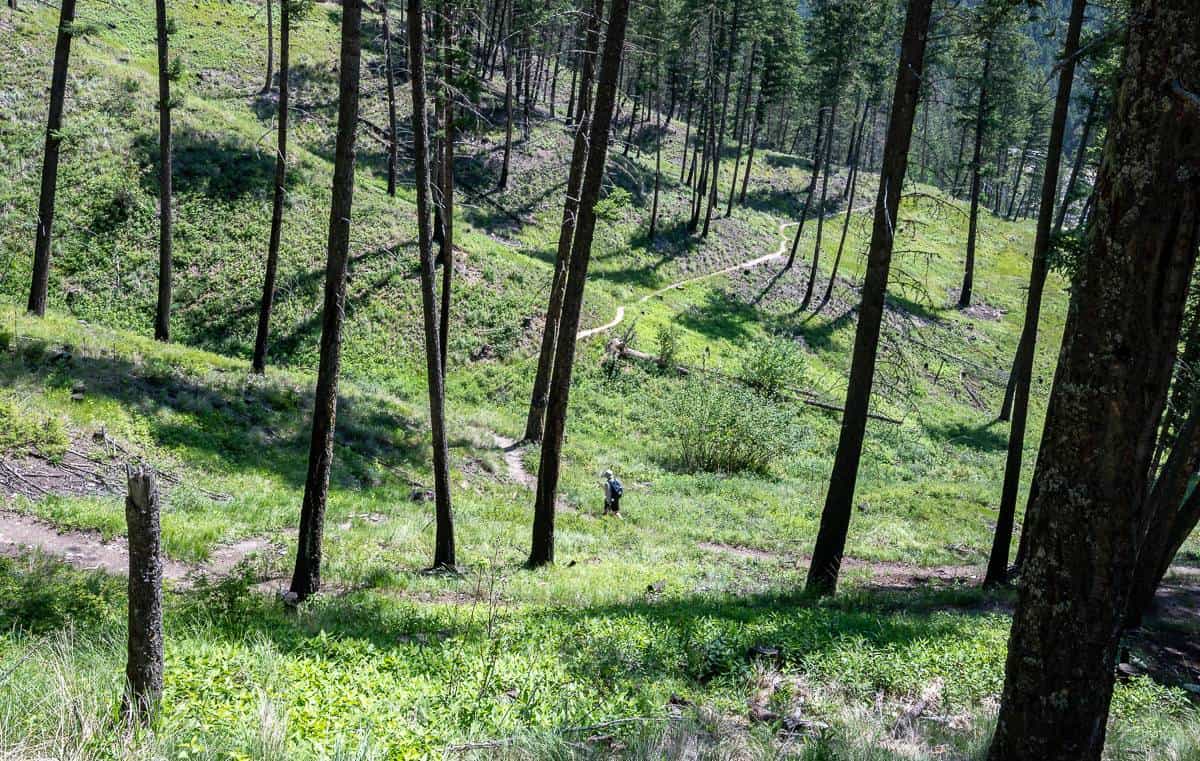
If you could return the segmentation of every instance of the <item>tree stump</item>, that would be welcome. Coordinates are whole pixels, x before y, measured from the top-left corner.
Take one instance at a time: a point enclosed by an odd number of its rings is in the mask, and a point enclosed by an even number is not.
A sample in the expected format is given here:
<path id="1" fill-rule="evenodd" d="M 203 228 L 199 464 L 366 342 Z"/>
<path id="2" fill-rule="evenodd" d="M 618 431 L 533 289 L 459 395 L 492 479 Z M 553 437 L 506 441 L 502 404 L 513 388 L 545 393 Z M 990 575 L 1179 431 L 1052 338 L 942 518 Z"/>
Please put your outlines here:
<path id="1" fill-rule="evenodd" d="M 163 681 L 162 564 L 160 548 L 160 506 L 155 474 L 148 468 L 140 466 L 133 468 L 127 467 L 128 493 L 125 504 L 128 534 L 129 564 L 128 587 L 128 638 L 126 676 L 126 691 L 123 706 L 124 715 L 133 721 L 146 722 L 152 717 L 162 693 Z"/>

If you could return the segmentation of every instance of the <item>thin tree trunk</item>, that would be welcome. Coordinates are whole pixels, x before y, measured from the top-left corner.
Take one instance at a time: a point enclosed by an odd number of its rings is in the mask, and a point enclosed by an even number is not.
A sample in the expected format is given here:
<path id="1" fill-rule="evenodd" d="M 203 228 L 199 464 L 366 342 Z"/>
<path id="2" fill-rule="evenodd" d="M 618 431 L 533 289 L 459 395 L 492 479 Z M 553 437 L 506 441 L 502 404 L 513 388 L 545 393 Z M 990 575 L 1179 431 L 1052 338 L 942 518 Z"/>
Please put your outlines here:
<path id="1" fill-rule="evenodd" d="M 1005 682 L 989 760 L 1097 761 L 1102 757 L 1123 619 L 1132 590 L 1142 527 L 1148 514 L 1150 465 L 1171 378 L 1185 303 L 1200 240 L 1200 182 L 1178 168 L 1200 156 L 1200 108 L 1181 83 L 1200 82 L 1200 60 L 1194 45 L 1200 37 L 1200 19 L 1191 0 L 1143 0 L 1130 9 L 1125 55 L 1096 186 L 1096 215 L 1071 301 L 1059 363 L 1048 407 L 1037 474 L 1038 493 L 1027 514 L 1029 545 L 1009 642 Z"/>
<path id="2" fill-rule="evenodd" d="M 743 177 L 738 201 L 739 205 L 744 205 L 757 142 L 760 130 L 764 120 L 764 96 L 762 86 L 760 82 L 760 88 L 755 108 L 754 121 L 750 136 L 746 167 Z"/>
<path id="3" fill-rule="evenodd" d="M 361 50 L 361 0 L 343 0 L 340 49 L 338 119 L 327 248 L 327 261 L 319 361 L 308 463 L 300 521 L 296 561 L 290 589 L 291 600 L 302 601 L 320 590 L 324 519 L 332 459 L 341 348 L 341 333 L 344 321 L 350 225 L 354 186 L 355 143 L 359 101 Z"/>
<path id="4" fill-rule="evenodd" d="M 454 256 L 454 151 L 455 133 L 453 96 L 451 85 L 453 72 L 451 61 L 453 49 L 454 24 L 453 5 L 444 1 L 441 8 L 443 40 L 441 40 L 443 52 L 442 73 L 443 140 L 441 182 L 442 236 L 441 241 L 440 258 L 443 270 L 439 333 L 440 360 L 443 383 L 446 375 Z"/>
<path id="5" fill-rule="evenodd" d="M 595 109 L 588 142 L 589 149 L 574 236 L 554 369 L 539 468 L 529 567 L 536 567 L 554 562 L 554 513 L 558 487 L 560 461 L 579 322 L 595 224 L 594 208 L 598 199 L 604 172 L 621 55 L 624 45 L 630 0 L 613 0 L 597 85 Z"/>
<path id="6" fill-rule="evenodd" d="M 815 238 L 814 251 L 808 280 L 804 296 L 798 310 L 803 312 L 810 305 L 818 272 L 820 251 L 821 246 L 829 177 L 831 170 L 833 147 L 833 139 L 836 128 L 836 120 L 840 96 L 839 92 L 841 73 L 838 76 L 839 84 L 835 86 L 829 126 L 827 131 L 823 162 L 823 171 L 820 204 L 817 210 L 817 230 Z"/>
<path id="7" fill-rule="evenodd" d="M 603 10 L 603 0 L 594 0 L 593 10 L 585 33 L 585 53 L 583 57 L 583 69 L 580 74 L 579 111 L 564 202 L 564 209 L 556 252 L 555 268 L 540 348 L 538 364 L 523 438 L 528 441 L 541 441 L 544 419 L 548 401 L 548 393 L 553 369 L 573 238 L 578 215 L 580 194 L 588 153 L 587 140 L 590 128 L 592 67 L 599 44 L 600 23 Z"/>
<path id="8" fill-rule="evenodd" d="M 981 157 L 988 106 L 988 92 L 992 50 L 992 40 L 990 36 L 985 44 L 983 70 L 981 79 L 975 130 L 971 180 L 969 223 L 964 274 L 957 305 L 960 310 L 970 306 L 973 287 L 979 208 L 980 203 Z"/>
<path id="9" fill-rule="evenodd" d="M 739 19 L 741 0 L 735 0 L 734 5 L 723 85 L 721 115 L 714 142 L 712 175 L 701 238 L 707 237 L 709 231 L 713 209 L 717 202 L 718 187 L 720 180 L 720 161 L 723 151 L 733 70 L 733 65 L 738 47 Z"/>
<path id="10" fill-rule="evenodd" d="M 45 141 L 31 289 L 27 307 L 29 313 L 43 317 L 47 299 L 53 225 L 64 101 L 76 4 L 75 0 L 62 0 L 56 40 Z"/>
<path id="11" fill-rule="evenodd" d="M 1034 352 L 1042 298 L 1048 269 L 1047 257 L 1051 238 L 1050 226 L 1058 182 L 1059 167 L 1076 61 L 1076 57 L 1086 0 L 1073 0 L 1067 36 L 1064 47 L 1043 180 L 1041 202 L 1033 253 L 1025 319 L 1010 377 L 1013 381 L 1013 406 L 1004 478 L 995 533 L 984 584 L 988 586 L 1007 583 L 1008 562 L 1022 462 Z"/>
<path id="12" fill-rule="evenodd" d="M 435 503 L 435 545 L 433 568 L 453 569 L 456 561 L 449 479 L 448 450 L 445 428 L 444 391 L 431 230 L 429 222 L 432 203 L 430 185 L 429 141 L 426 110 L 426 96 L 424 14 L 421 0 L 407 0 L 409 28 L 409 54 L 413 112 L 414 168 L 417 202 L 419 259 L 427 378 L 432 438 Z"/>
<path id="13" fill-rule="evenodd" d="M 506 39 L 504 43 L 505 111 L 505 142 L 501 172 L 498 181 L 498 188 L 502 190 L 507 188 L 510 166 L 512 145 L 514 110 L 514 94 L 513 89 L 514 63 L 511 49 L 512 39 Z M 502 25 L 502 31 L 508 32 L 504 36 L 512 38 L 511 0 L 505 6 L 508 14 Z M 410 45 L 410 62 L 411 60 L 411 43 Z"/>
<path id="14" fill-rule="evenodd" d="M 389 137 L 387 175 L 388 195 L 395 197 L 396 191 L 398 156 L 398 139 L 395 82 L 390 23 L 387 4 L 390 0 L 379 0 L 384 48 L 384 60 L 386 80 L 388 111 L 388 127 Z M 285 76 L 283 69 L 283 31 L 281 27 L 281 78 Z M 282 11 L 286 25 L 286 11 Z M 281 0 L 282 4 L 288 0 Z"/>
<path id="15" fill-rule="evenodd" d="M 1067 213 L 1073 201 L 1072 197 L 1076 183 L 1085 159 L 1090 135 L 1100 94 L 1100 87 L 1096 86 L 1093 90 L 1088 109 L 1084 118 L 1078 147 L 1073 165 L 1055 221 L 1055 230 L 1061 230 Z"/>
<path id="16" fill-rule="evenodd" d="M 272 88 L 274 75 L 274 58 L 273 35 L 272 0 L 266 0 L 266 29 L 267 57 L 266 74 L 264 84 L 259 94 L 265 94 L 270 92 Z"/>
<path id="17" fill-rule="evenodd" d="M 793 265 L 799 241 L 808 216 L 821 164 L 821 152 L 823 144 L 824 126 L 824 113 L 827 107 L 819 106 L 817 113 L 816 141 L 814 146 L 813 165 L 813 170 L 807 190 L 806 198 L 792 243 L 785 269 L 790 269 Z"/>
<path id="18" fill-rule="evenodd" d="M 170 317 L 172 294 L 172 196 L 170 68 L 168 49 L 168 37 L 166 7 L 166 0 L 156 0 L 156 33 L 159 97 L 158 101 L 159 119 L 159 212 L 160 221 L 159 244 L 159 271 L 155 326 L 155 339 L 166 342 L 170 340 Z"/>
<path id="19" fill-rule="evenodd" d="M 821 308 L 829 302 L 839 269 L 843 253 L 849 225 L 853 214 L 856 195 L 858 172 L 864 136 L 866 109 L 864 109 L 863 118 L 859 125 L 857 137 L 853 144 L 851 169 L 848 181 L 849 191 L 848 201 L 838 247 L 829 280 L 821 301 Z"/>
<path id="20" fill-rule="evenodd" d="M 263 290 L 260 306 L 252 364 L 252 371 L 257 374 L 264 374 L 268 344 L 270 319 L 275 296 L 286 178 L 289 97 L 290 0 L 280 0 L 280 83 L 277 113 L 277 150 L 273 188 L 272 214 Z"/>
<path id="21" fill-rule="evenodd" d="M 901 192 L 903 185 L 921 81 L 932 0 L 909 0 L 884 154 L 870 246 L 838 448 L 806 584 L 807 592 L 827 596 L 835 591 L 843 555 L 866 425 Z"/>
<path id="22" fill-rule="evenodd" d="M 735 132 L 738 138 L 735 166 L 727 202 L 726 217 L 730 217 L 731 215 L 740 172 L 742 148 L 745 135 L 745 122 L 747 121 L 751 95 L 755 56 L 757 51 L 757 38 L 752 44 L 748 62 L 743 97 L 741 98 L 735 125 Z"/>
<path id="23" fill-rule="evenodd" d="M 1031 150 L 1035 132 L 1033 125 L 1031 125 L 1022 149 L 1012 184 L 1013 188 L 1010 196 L 1008 208 L 1005 216 L 1008 218 L 1013 218 L 1019 194 L 1020 184 L 1029 155 Z"/>

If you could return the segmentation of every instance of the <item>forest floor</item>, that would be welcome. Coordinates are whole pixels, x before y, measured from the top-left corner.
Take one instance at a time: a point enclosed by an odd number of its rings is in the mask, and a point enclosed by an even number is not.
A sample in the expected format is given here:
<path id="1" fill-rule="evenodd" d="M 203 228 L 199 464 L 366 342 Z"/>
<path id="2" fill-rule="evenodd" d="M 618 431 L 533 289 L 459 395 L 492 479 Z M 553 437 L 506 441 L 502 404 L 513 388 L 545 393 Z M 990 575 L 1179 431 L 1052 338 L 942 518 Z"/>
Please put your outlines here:
<path id="1" fill-rule="evenodd" d="M 976 304 L 956 310 L 966 229 L 963 203 L 917 182 L 903 203 L 872 412 L 867 439 L 840 594 L 820 603 L 799 595 L 841 422 L 836 411 L 802 404 L 761 403 L 737 381 L 769 346 L 780 349 L 790 386 L 835 409 L 843 398 L 870 215 L 844 212 L 844 165 L 832 181 L 813 310 L 799 311 L 817 242 L 811 217 L 790 271 L 780 267 L 812 168 L 806 158 L 759 150 L 746 198 L 703 239 L 687 231 L 681 124 L 613 143 L 581 325 L 606 330 L 653 357 L 670 343 L 678 363 L 706 371 L 683 377 L 646 362 L 611 362 L 600 339 L 580 344 L 564 454 L 555 568 L 525 572 L 537 447 L 519 446 L 553 264 L 570 136 L 543 108 L 515 141 L 510 188 L 494 192 L 504 133 L 493 96 L 480 105 L 491 124 L 463 135 L 447 399 L 460 574 L 426 574 L 433 542 L 428 434 L 410 177 L 388 198 L 381 145 L 364 136 L 360 146 L 334 463 L 326 527 L 323 595 L 290 614 L 269 593 L 287 582 L 303 485 L 319 332 L 335 94 L 338 5 L 325 2 L 295 33 L 297 125 L 268 374 L 248 373 L 270 201 L 272 99 L 260 95 L 262 4 L 243 0 L 202 0 L 177 6 L 182 77 L 177 123 L 177 295 L 171 345 L 149 339 L 156 277 L 152 9 L 132 0 L 114 0 L 73 51 L 49 315 L 41 321 L 23 315 L 41 146 L 44 90 L 55 25 L 53 9 L 29 3 L 2 17 L 0 143 L 8 171 L 0 175 L 0 680 L 0 759 L 637 758 L 982 759 L 1002 678 L 1013 591 L 982 591 L 977 583 L 993 532 L 1008 426 L 995 420 L 1019 332 L 1034 226 L 982 214 Z M 1152 634 L 1128 638 L 1133 672 L 1116 689 L 1109 759 L 1183 759 L 1200 753 L 1200 724 L 1188 685 L 1195 683 L 1194 541 L 1169 584 Z M 124 466 L 144 462 L 160 473 L 168 576 L 166 694 L 156 731 L 132 738 L 114 719 L 124 659 Z M 681 464 L 680 428 L 700 399 L 757 405 L 754 428 L 771 454 L 758 470 L 710 473 Z M 1028 481 L 1066 310 L 1066 280 L 1053 274 L 1047 290 L 1025 462 Z M 601 518 L 599 473 L 612 467 L 627 485 L 622 521 Z M 663 139 L 660 234 L 647 236 L 655 141 Z M 378 93 L 379 38 L 372 26 L 364 52 L 368 91 Z M 821 297 L 844 223 L 847 249 L 827 302 Z M 381 123 L 384 98 L 364 97 L 364 118 Z M 866 170 L 858 198 L 873 199 L 876 176 Z"/>

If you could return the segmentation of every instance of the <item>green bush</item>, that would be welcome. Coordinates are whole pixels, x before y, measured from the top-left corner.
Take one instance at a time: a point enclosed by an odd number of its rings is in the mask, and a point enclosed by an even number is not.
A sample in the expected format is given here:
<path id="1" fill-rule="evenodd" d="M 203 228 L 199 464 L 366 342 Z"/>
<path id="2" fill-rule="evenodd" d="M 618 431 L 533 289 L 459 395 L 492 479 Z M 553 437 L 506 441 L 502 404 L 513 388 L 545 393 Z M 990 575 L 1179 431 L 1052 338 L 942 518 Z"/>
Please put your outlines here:
<path id="1" fill-rule="evenodd" d="M 11 395 L 0 393 L 0 455 L 21 456 L 34 451 L 50 457 L 58 457 L 64 454 L 69 445 L 69 439 L 61 421 L 52 417 L 32 413 L 23 409 L 24 405 Z"/>
<path id="2" fill-rule="evenodd" d="M 669 445 L 668 458 L 678 468 L 687 472 L 766 472 L 774 460 L 788 445 L 790 426 L 786 411 L 764 397 L 741 388 L 712 382 L 693 380 L 682 385 L 674 395 L 663 424 L 665 438 Z"/>
<path id="3" fill-rule="evenodd" d="M 666 323 L 658 328 L 656 335 L 659 361 L 664 368 L 672 369 L 678 364 L 678 360 L 681 341 L 681 330 L 673 323 Z"/>
<path id="4" fill-rule="evenodd" d="M 800 349 L 791 341 L 781 338 L 772 338 L 756 344 L 750 354 L 744 358 L 739 378 L 748 385 L 762 393 L 774 397 L 779 396 L 786 386 L 798 384 L 803 375 L 805 359 Z"/>
<path id="5" fill-rule="evenodd" d="M 631 194 L 622 187 L 614 187 L 606 196 L 598 201 L 595 206 L 595 213 L 598 218 L 611 222 L 619 220 L 623 214 L 623 210 L 629 206 L 632 200 Z"/>

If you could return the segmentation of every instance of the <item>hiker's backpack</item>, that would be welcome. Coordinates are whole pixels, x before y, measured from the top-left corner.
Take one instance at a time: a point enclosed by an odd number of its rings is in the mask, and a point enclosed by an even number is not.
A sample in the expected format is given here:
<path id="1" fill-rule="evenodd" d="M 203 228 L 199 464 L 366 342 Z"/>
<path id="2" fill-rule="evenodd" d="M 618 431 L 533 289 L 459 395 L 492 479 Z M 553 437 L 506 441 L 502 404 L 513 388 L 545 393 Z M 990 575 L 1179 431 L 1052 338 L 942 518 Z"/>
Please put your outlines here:
<path id="1" fill-rule="evenodd" d="M 623 487 L 620 481 L 613 477 L 609 482 L 610 492 L 613 498 L 619 498 L 623 496 Z"/>

